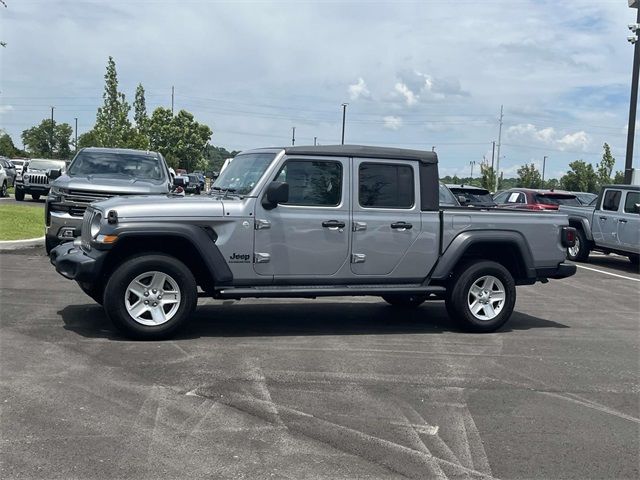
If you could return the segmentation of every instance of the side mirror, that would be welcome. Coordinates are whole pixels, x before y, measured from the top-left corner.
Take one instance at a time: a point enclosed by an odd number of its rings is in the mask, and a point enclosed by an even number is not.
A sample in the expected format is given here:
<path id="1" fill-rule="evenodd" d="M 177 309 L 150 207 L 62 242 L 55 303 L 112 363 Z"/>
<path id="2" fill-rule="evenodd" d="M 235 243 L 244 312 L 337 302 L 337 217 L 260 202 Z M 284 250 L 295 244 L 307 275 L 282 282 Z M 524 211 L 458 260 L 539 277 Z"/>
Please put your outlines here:
<path id="1" fill-rule="evenodd" d="M 467 198 L 463 195 L 458 195 L 457 198 L 460 204 L 462 205 L 466 205 L 468 203 Z"/>
<path id="2" fill-rule="evenodd" d="M 59 178 L 62 174 L 62 170 L 60 169 L 53 169 L 49 171 L 49 178 L 52 180 Z"/>
<path id="3" fill-rule="evenodd" d="M 278 204 L 287 202 L 289 198 L 289 184 L 285 182 L 272 181 L 268 186 L 262 200 L 262 205 L 266 210 L 270 210 L 276 208 Z"/>

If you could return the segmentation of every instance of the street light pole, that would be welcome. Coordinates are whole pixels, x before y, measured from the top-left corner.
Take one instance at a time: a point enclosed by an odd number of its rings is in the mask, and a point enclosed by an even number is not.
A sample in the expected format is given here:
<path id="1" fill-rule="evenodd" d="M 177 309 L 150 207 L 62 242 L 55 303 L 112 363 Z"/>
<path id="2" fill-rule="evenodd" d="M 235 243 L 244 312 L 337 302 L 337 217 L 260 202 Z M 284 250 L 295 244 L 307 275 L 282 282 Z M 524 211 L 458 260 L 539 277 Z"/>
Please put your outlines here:
<path id="1" fill-rule="evenodd" d="M 346 108 L 348 104 L 347 103 L 343 103 L 342 105 L 343 109 L 342 124 L 342 135 L 341 144 L 344 145 L 345 131 L 346 110 Z"/>
<path id="2" fill-rule="evenodd" d="M 544 188 L 545 175 L 545 171 L 546 163 L 547 156 L 544 156 L 543 159 L 542 177 L 542 187 Z"/>
<path id="3" fill-rule="evenodd" d="M 295 144 L 295 131 L 296 127 L 292 127 L 292 146 L 296 145 Z"/>
<path id="4" fill-rule="evenodd" d="M 640 43 L 637 37 L 638 31 L 640 28 L 640 3 L 636 0 L 629 0 L 629 7 L 637 9 L 637 19 L 635 25 L 629 25 L 630 30 L 635 34 L 627 39 L 634 44 L 634 55 L 632 71 L 632 77 L 630 101 L 628 125 L 627 138 L 626 158 L 625 162 L 624 181 L 625 184 L 631 184 L 633 167 L 633 155 L 635 132 L 636 115 L 638 92 L 638 83 L 640 67 Z"/>
<path id="5" fill-rule="evenodd" d="M 472 180 L 473 178 L 473 172 L 474 166 L 476 162 L 474 161 L 470 161 L 471 173 L 470 171 L 471 175 L 470 174 Z"/>
<path id="6" fill-rule="evenodd" d="M 53 158 L 53 154 L 54 144 L 53 146 L 54 138 L 54 111 L 55 107 L 51 105 L 51 119 L 50 140 L 50 145 L 51 155 Z"/>
<path id="7" fill-rule="evenodd" d="M 74 117 L 75 123 L 75 151 L 77 154 L 78 148 L 78 118 L 76 117 Z"/>

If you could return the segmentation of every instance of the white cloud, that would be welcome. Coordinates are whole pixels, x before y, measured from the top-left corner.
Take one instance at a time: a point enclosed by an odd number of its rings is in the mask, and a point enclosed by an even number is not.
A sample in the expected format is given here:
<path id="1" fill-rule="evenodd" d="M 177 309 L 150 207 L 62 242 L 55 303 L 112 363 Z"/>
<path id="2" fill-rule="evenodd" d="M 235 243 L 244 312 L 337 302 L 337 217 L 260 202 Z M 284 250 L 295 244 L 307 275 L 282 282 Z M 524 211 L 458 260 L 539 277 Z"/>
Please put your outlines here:
<path id="1" fill-rule="evenodd" d="M 371 97 L 371 95 L 366 83 L 362 77 L 359 77 L 357 83 L 349 85 L 348 89 L 349 95 L 351 100 L 356 100 L 360 98 L 364 98 L 367 99 Z"/>
<path id="2" fill-rule="evenodd" d="M 582 130 L 570 133 L 559 134 L 553 127 L 547 127 L 541 128 L 529 123 L 524 124 L 520 124 L 509 127 L 506 132 L 507 136 L 516 139 L 523 139 L 530 140 L 562 150 L 578 150 L 585 151 L 591 142 L 591 138 L 586 132 Z"/>
<path id="3" fill-rule="evenodd" d="M 401 117 L 393 116 L 385 116 L 383 120 L 384 120 L 384 127 L 393 130 L 399 130 L 402 126 L 403 122 Z"/>
<path id="4" fill-rule="evenodd" d="M 395 85 L 394 90 L 402 96 L 403 96 L 407 106 L 411 106 L 416 104 L 418 100 L 417 96 L 406 84 L 398 81 Z"/>

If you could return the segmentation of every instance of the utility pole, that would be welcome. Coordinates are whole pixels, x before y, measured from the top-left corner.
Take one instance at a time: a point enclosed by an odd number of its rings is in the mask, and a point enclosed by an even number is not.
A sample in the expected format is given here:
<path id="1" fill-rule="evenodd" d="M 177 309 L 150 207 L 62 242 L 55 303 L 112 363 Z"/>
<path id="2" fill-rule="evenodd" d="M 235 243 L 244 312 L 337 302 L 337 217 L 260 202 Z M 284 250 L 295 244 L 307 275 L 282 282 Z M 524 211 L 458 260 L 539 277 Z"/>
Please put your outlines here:
<path id="1" fill-rule="evenodd" d="M 496 143 L 494 140 L 492 143 L 492 149 L 491 166 L 492 171 L 494 169 L 494 165 L 495 151 Z"/>
<path id="2" fill-rule="evenodd" d="M 296 127 L 292 127 L 292 146 L 296 145 L 295 144 L 295 131 Z"/>
<path id="3" fill-rule="evenodd" d="M 474 161 L 470 161 L 471 173 L 471 179 L 473 179 L 473 170 L 476 162 Z"/>
<path id="4" fill-rule="evenodd" d="M 172 86 L 171 89 L 171 107 L 172 117 L 174 113 L 174 86 Z"/>
<path id="5" fill-rule="evenodd" d="M 344 145 L 345 131 L 346 111 L 347 103 L 343 103 L 342 105 L 343 109 L 342 124 L 342 135 L 341 144 Z"/>
<path id="6" fill-rule="evenodd" d="M 501 135 L 503 123 L 503 105 L 501 105 L 500 117 L 499 122 L 499 132 L 497 148 L 496 169 L 496 186 L 495 190 L 498 191 L 500 182 L 500 159 L 501 139 Z"/>
<path id="7" fill-rule="evenodd" d="M 544 188 L 545 175 L 545 171 L 546 163 L 547 156 L 544 156 L 543 159 L 542 177 L 542 188 Z"/>
<path id="8" fill-rule="evenodd" d="M 54 142 L 54 111 L 55 107 L 51 105 L 51 122 L 50 139 L 50 143 L 51 155 L 53 158 Z"/>
<path id="9" fill-rule="evenodd" d="M 634 35 L 627 38 L 634 46 L 634 54 L 632 70 L 632 77 L 630 101 L 627 138 L 626 158 L 625 160 L 624 181 L 625 184 L 631 184 L 633 168 L 633 154 L 635 133 L 636 115 L 638 96 L 638 84 L 640 68 L 640 43 L 637 36 L 640 30 L 640 3 L 636 0 L 629 0 L 629 7 L 637 9 L 637 16 L 636 23 L 628 26 Z"/>
<path id="10" fill-rule="evenodd" d="M 317 144 L 317 136 L 314 136 L 314 146 L 318 145 Z"/>
<path id="11" fill-rule="evenodd" d="M 76 117 L 74 117 L 75 123 L 75 151 L 77 154 L 78 148 L 78 118 Z"/>

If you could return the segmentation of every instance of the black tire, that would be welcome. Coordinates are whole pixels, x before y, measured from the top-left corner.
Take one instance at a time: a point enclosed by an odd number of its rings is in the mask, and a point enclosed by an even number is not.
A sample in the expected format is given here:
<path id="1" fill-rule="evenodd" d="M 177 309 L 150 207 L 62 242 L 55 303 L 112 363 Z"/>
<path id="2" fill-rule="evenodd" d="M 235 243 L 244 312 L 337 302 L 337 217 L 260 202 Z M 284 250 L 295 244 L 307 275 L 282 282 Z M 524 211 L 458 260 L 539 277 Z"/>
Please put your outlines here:
<path id="1" fill-rule="evenodd" d="M 49 255 L 52 249 L 59 245 L 59 243 L 57 239 L 53 239 L 49 237 L 45 237 L 45 247 L 47 255 Z"/>
<path id="2" fill-rule="evenodd" d="M 0 197 L 4 198 L 5 197 L 7 196 L 7 183 L 5 179 L 0 189 Z"/>
<path id="3" fill-rule="evenodd" d="M 40 198 L 40 194 L 31 194 L 32 199 L 36 201 L 38 201 Z"/>
<path id="4" fill-rule="evenodd" d="M 415 308 L 419 306 L 426 301 L 427 296 L 418 294 L 390 294 L 388 295 L 383 295 L 382 299 L 391 305 L 396 307 L 407 308 Z"/>
<path id="5" fill-rule="evenodd" d="M 201 193 L 200 187 L 196 187 L 195 193 L 198 195 L 202 194 Z"/>
<path id="6" fill-rule="evenodd" d="M 629 255 L 628 258 L 632 265 L 637 266 L 640 264 L 640 255 Z"/>
<path id="7" fill-rule="evenodd" d="M 184 324 L 197 305 L 197 289 L 195 280 L 191 272 L 182 262 L 171 256 L 163 254 L 150 254 L 130 258 L 122 263 L 111 275 L 106 285 L 103 298 L 105 311 L 116 327 L 129 337 L 140 339 L 159 339 L 168 337 Z M 147 272 L 160 272 L 170 277 L 177 285 L 180 295 L 177 309 L 171 318 L 165 322 L 158 325 L 146 325 L 136 320 L 129 314 L 125 305 L 125 294 L 130 283 L 138 276 Z"/>
<path id="8" fill-rule="evenodd" d="M 100 305 L 103 305 L 104 299 L 104 288 L 100 286 L 86 283 L 82 283 L 78 282 L 78 284 L 83 292 L 93 299 L 97 303 Z"/>
<path id="9" fill-rule="evenodd" d="M 589 256 L 590 252 L 590 244 L 586 237 L 585 232 L 580 228 L 576 228 L 576 241 L 574 249 L 568 248 L 566 250 L 568 259 L 573 261 L 580 262 L 586 262 Z"/>
<path id="10" fill-rule="evenodd" d="M 23 190 L 19 189 L 16 188 L 15 193 L 15 200 L 18 201 L 24 201 L 25 194 Z"/>
<path id="11" fill-rule="evenodd" d="M 458 268 L 450 286 L 446 300 L 446 306 L 450 317 L 464 330 L 481 333 L 493 332 L 498 329 L 510 318 L 514 308 L 516 299 L 516 289 L 515 282 L 510 272 L 499 263 L 491 261 L 477 261 L 464 264 Z M 470 292 L 472 286 L 486 276 L 492 277 L 500 281 L 504 289 L 504 302 L 499 312 L 493 318 L 483 319 L 476 317 L 469 306 Z M 496 301 L 486 297 L 492 310 L 500 305 Z M 477 314 L 483 316 L 490 316 L 490 312 L 483 310 L 488 307 L 480 306 L 481 310 Z M 475 303 L 480 300 L 476 297 Z"/>

